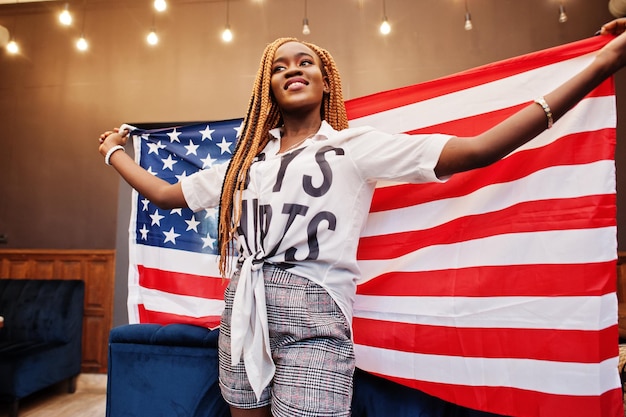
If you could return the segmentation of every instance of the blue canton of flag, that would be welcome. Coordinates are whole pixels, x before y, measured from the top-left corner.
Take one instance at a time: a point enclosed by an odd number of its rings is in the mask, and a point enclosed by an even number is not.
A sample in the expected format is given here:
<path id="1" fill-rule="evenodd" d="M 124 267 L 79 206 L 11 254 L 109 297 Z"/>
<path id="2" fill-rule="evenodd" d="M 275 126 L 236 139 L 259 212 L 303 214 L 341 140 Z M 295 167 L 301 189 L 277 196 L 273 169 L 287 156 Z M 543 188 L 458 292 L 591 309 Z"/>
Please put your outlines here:
<path id="1" fill-rule="evenodd" d="M 241 127 L 242 119 L 230 120 L 188 125 L 171 128 L 150 130 L 133 130 L 132 134 L 135 139 L 135 153 L 139 152 L 138 163 L 152 174 L 172 184 L 177 183 L 183 178 L 203 169 L 228 162 L 235 148 L 235 143 Z M 218 208 L 209 209 L 196 213 L 187 208 L 181 209 L 163 210 L 159 208 L 142 195 L 138 193 L 135 243 L 152 246 L 196 252 L 217 254 L 217 225 Z"/>

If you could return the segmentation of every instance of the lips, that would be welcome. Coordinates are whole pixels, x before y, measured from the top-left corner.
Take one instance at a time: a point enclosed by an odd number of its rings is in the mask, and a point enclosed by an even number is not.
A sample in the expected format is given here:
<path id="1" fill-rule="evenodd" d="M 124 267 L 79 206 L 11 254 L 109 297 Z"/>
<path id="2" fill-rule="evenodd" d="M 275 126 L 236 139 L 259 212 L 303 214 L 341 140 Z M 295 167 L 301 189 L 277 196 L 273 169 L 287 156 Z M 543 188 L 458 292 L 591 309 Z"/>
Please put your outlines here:
<path id="1" fill-rule="evenodd" d="M 284 86 L 284 90 L 288 90 L 292 85 L 294 89 L 299 87 L 308 85 L 308 83 L 305 79 L 297 77 L 291 79 L 286 82 Z"/>

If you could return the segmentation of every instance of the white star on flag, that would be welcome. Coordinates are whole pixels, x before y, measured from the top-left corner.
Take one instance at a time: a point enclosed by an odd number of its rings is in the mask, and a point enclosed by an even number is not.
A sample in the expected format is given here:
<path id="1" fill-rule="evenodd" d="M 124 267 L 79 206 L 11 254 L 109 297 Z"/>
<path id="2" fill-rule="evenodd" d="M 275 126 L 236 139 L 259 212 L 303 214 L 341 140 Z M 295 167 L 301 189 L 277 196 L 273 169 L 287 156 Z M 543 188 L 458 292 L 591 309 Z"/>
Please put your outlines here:
<path id="1" fill-rule="evenodd" d="M 165 216 L 160 215 L 158 211 L 159 210 L 155 210 L 154 214 L 150 215 L 150 217 L 152 220 L 152 221 L 151 225 L 155 225 L 160 226 L 160 222 Z"/>
<path id="2" fill-rule="evenodd" d="M 209 234 L 207 233 L 206 237 L 204 237 L 202 238 L 203 244 L 203 248 L 209 247 L 213 249 L 216 241 L 216 239 L 211 238 Z"/>
<path id="3" fill-rule="evenodd" d="M 176 241 L 175 241 L 177 237 L 181 236 L 180 234 L 176 233 L 175 234 L 174 227 L 172 227 L 169 231 L 165 232 L 164 230 L 163 235 L 164 233 L 165 237 L 164 243 L 171 242 L 176 245 Z"/>
<path id="4" fill-rule="evenodd" d="M 213 163 L 217 160 L 213 158 L 212 159 L 210 154 L 208 154 L 206 158 L 201 159 L 202 163 L 203 161 L 202 167 L 203 169 L 212 167 Z"/>
<path id="5" fill-rule="evenodd" d="M 159 154 L 159 150 L 161 149 L 165 149 L 167 147 L 161 143 L 161 141 L 156 142 L 158 143 L 148 143 L 149 150 L 148 154 L 153 153 L 157 155 Z"/>
<path id="6" fill-rule="evenodd" d="M 204 141 L 206 139 L 213 140 L 212 136 L 211 136 L 214 131 L 215 133 L 215 130 L 210 129 L 209 125 L 206 125 L 206 128 L 198 132 L 201 133 L 202 137 L 202 141 Z"/>
<path id="7" fill-rule="evenodd" d="M 194 144 L 190 139 L 189 144 L 184 147 L 187 149 L 187 155 L 194 154 L 192 155 L 197 155 L 197 150 L 199 147 L 199 145 Z"/>
<path id="8" fill-rule="evenodd" d="M 167 133 L 167 135 L 170 139 L 170 142 L 178 142 L 180 143 L 179 137 L 182 132 L 178 132 L 176 128 L 170 133 Z"/>
<path id="9" fill-rule="evenodd" d="M 163 170 L 168 169 L 173 171 L 173 165 L 177 163 L 178 162 L 172 159 L 172 155 L 168 155 L 169 156 L 165 159 L 162 159 L 163 165 Z"/>
<path id="10" fill-rule="evenodd" d="M 230 149 L 230 145 L 234 142 L 228 142 L 225 137 L 223 137 L 222 142 L 216 145 L 221 149 L 221 154 L 223 154 L 226 152 L 231 153 Z"/>
<path id="11" fill-rule="evenodd" d="M 143 224 L 141 229 L 139 229 L 141 235 L 141 239 L 143 240 L 147 240 L 147 236 L 148 236 L 149 229 L 147 229 L 145 224 Z"/>
<path id="12" fill-rule="evenodd" d="M 186 230 L 186 231 L 193 230 L 196 232 L 198 232 L 198 228 L 197 230 L 198 225 L 202 222 L 200 222 L 195 219 L 195 216 L 192 216 L 190 220 L 185 220 L 188 226 Z"/>

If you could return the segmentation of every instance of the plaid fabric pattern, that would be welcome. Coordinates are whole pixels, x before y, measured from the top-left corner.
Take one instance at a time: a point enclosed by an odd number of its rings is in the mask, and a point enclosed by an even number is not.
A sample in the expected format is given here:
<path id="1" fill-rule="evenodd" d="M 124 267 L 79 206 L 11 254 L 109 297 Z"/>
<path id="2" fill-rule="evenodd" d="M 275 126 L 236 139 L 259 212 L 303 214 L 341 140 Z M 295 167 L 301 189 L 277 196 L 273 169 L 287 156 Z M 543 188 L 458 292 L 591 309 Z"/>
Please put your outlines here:
<path id="1" fill-rule="evenodd" d="M 225 305 L 220 330 L 219 356 L 220 364 L 220 384 L 225 400 L 234 407 L 249 409 L 271 404 L 273 417 L 349 416 L 352 393 L 355 360 L 349 325 L 340 309 L 324 289 L 311 281 L 267 264 L 264 271 L 270 343 L 276 370 L 272 384 L 266 388 L 258 402 L 248 382 L 242 361 L 233 368 L 230 364 L 230 317 L 238 276 L 233 277 L 225 293 Z"/>

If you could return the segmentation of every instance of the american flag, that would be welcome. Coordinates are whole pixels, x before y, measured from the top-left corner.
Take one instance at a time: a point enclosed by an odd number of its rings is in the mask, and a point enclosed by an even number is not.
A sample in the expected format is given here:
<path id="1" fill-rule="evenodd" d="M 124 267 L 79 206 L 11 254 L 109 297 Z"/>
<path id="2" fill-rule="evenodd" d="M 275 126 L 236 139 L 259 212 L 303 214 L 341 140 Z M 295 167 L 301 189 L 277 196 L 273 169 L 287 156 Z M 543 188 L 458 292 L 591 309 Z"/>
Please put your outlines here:
<path id="1" fill-rule="evenodd" d="M 613 79 L 603 83 L 558 122 L 554 127 L 492 166 L 453 176 L 446 184 L 378 184 L 367 225 L 360 242 L 358 257 L 363 275 L 358 287 L 353 324 L 358 368 L 461 405 L 498 414 L 525 417 L 623 417 L 623 409 L 618 369 L 616 274 L 616 224 L 614 155 L 616 115 Z M 514 58 L 428 82 L 347 101 L 352 126 L 372 125 L 385 131 L 415 133 L 435 132 L 466 136 L 482 132 L 551 90 L 589 64 L 607 37 L 596 37 Z M 219 277 L 216 250 L 216 209 L 194 214 L 188 210 L 161 211 L 143 197 L 135 193 L 130 228 L 129 314 L 131 322 L 185 322 L 211 327 L 218 326 L 225 280 Z M 137 162 L 169 183 L 200 169 L 229 160 L 241 123 L 241 119 L 179 126 L 161 130 L 133 132 Z"/>

